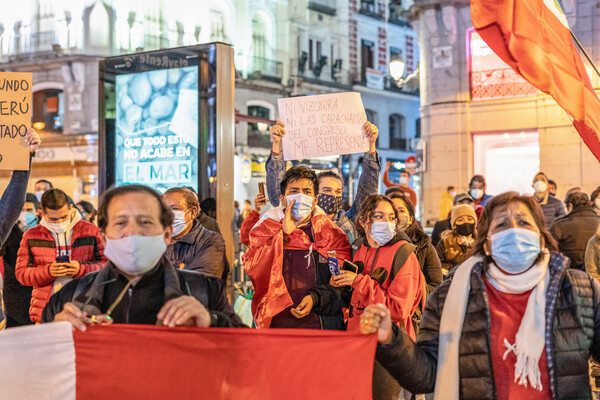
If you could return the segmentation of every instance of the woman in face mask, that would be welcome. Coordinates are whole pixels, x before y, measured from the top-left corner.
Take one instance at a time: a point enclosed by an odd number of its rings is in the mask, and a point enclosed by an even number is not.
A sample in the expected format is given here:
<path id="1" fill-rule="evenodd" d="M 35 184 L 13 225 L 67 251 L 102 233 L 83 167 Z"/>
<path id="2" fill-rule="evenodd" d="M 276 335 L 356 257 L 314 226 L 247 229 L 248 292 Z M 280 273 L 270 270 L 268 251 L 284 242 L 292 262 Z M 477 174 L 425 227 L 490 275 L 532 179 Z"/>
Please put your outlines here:
<path id="1" fill-rule="evenodd" d="M 423 296 L 424 281 L 417 258 L 413 251 L 415 247 L 399 226 L 400 217 L 392 201 L 385 195 L 371 195 L 365 201 L 357 218 L 359 235 L 363 235 L 364 239 L 353 255 L 353 261 L 359 268 L 358 273 L 343 270 L 339 276 L 333 276 L 331 280 L 332 286 L 339 287 L 351 286 L 353 290 L 348 325 L 348 331 L 358 331 L 359 324 L 358 318 L 367 305 L 375 303 L 386 303 L 393 311 L 393 319 L 414 337 L 414 328 L 411 322 L 411 317 Z"/>
<path id="2" fill-rule="evenodd" d="M 441 264 L 443 275 L 446 276 L 449 271 L 466 260 L 470 255 L 470 251 L 475 243 L 476 233 L 476 225 L 477 219 L 475 211 L 471 205 L 463 204 L 453 207 L 451 214 L 451 223 L 452 229 L 442 233 L 441 239 L 436 248 Z"/>
<path id="3" fill-rule="evenodd" d="M 530 196 L 521 196 L 515 192 L 508 192 L 493 198 L 485 208 L 479 221 L 474 256 L 465 261 L 428 299 L 418 343 L 413 343 L 407 335 L 393 328 L 386 308 L 378 305 L 365 309 L 361 323 L 363 333 L 377 332 L 380 345 L 376 358 L 402 385 L 417 393 L 436 392 L 435 399 L 545 399 L 592 398 L 588 370 L 588 358 L 600 359 L 600 285 L 585 272 L 569 268 L 569 260 L 556 251 L 556 244 L 545 226 L 542 212 L 537 201 Z"/>
<path id="4" fill-rule="evenodd" d="M 349 306 L 348 323 L 348 331 L 357 333 L 360 329 L 360 316 L 368 305 L 380 303 L 385 305 L 391 310 L 393 322 L 401 329 L 407 332 L 414 341 L 416 336 L 412 318 L 416 310 L 424 302 L 425 282 L 418 260 L 414 252 L 415 248 L 401 228 L 406 228 L 407 217 L 401 218 L 392 200 L 382 195 L 371 195 L 364 202 L 357 217 L 357 227 L 359 234 L 364 236 L 364 240 L 353 256 L 353 261 L 358 267 L 358 273 L 342 270 L 340 275 L 331 277 L 331 285 L 337 287 L 351 286 L 352 294 Z M 374 377 L 373 398 L 398 398 L 400 388 L 382 368 L 375 364 Z"/>
<path id="5" fill-rule="evenodd" d="M 425 278 L 427 285 L 427 294 L 433 291 L 433 289 L 441 283 L 443 279 L 440 260 L 436 251 L 431 242 L 431 238 L 423 230 L 418 222 L 415 218 L 415 210 L 410 201 L 404 196 L 398 193 L 394 193 L 389 196 L 397 209 L 399 216 L 399 230 L 404 231 L 411 241 L 416 247 L 415 252 Z"/>

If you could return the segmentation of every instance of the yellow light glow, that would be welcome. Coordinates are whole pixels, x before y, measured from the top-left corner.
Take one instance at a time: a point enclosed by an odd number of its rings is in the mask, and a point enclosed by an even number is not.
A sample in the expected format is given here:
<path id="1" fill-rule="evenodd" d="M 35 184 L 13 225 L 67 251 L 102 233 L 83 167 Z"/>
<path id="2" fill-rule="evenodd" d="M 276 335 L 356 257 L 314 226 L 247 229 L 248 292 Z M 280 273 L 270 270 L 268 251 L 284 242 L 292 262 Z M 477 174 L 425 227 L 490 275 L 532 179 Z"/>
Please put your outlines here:
<path id="1" fill-rule="evenodd" d="M 212 183 L 215 181 L 215 177 L 211 176 L 210 178 L 209 176 L 209 182 Z"/>
<path id="2" fill-rule="evenodd" d="M 43 122 L 37 122 L 33 123 L 33 128 L 36 130 L 43 130 L 45 127 L 45 123 Z"/>

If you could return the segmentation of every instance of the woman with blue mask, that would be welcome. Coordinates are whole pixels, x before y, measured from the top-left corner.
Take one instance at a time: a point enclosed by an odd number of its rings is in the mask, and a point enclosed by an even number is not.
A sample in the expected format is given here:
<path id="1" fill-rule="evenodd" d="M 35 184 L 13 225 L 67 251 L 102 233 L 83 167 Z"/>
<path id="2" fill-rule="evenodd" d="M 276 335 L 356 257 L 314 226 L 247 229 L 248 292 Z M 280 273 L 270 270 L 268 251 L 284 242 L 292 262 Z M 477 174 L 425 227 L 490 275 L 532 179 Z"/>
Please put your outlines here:
<path id="1" fill-rule="evenodd" d="M 454 270 L 429 298 L 420 327 L 418 343 L 413 343 L 407 335 L 393 328 L 389 314 L 385 307 L 376 305 L 365 310 L 361 324 L 363 333 L 377 333 L 380 344 L 376 358 L 401 384 L 416 393 L 435 392 L 434 399 L 543 399 L 592 398 L 588 370 L 588 358 L 600 359 L 600 284 L 585 272 L 569 268 L 569 259 L 556 252 L 556 243 L 546 228 L 542 211 L 537 200 L 530 196 L 521 196 L 513 191 L 494 197 L 485 207 L 478 223 L 474 255 Z"/>
<path id="2" fill-rule="evenodd" d="M 331 285 L 335 287 L 351 286 L 352 294 L 349 304 L 348 332 L 360 332 L 360 316 L 368 305 L 380 303 L 384 304 L 391 310 L 393 322 L 414 340 L 416 336 L 412 318 L 419 305 L 423 302 L 425 294 L 425 282 L 418 259 L 414 252 L 415 247 L 404 232 L 399 213 L 393 201 L 384 195 L 371 195 L 365 200 L 357 217 L 357 227 L 360 235 L 364 236 L 362 243 L 356 242 L 353 246 L 353 263 L 358 266 L 358 272 L 342 271 L 340 275 L 331 277 Z M 400 387 L 376 364 L 374 373 L 373 398 L 398 398 Z"/>

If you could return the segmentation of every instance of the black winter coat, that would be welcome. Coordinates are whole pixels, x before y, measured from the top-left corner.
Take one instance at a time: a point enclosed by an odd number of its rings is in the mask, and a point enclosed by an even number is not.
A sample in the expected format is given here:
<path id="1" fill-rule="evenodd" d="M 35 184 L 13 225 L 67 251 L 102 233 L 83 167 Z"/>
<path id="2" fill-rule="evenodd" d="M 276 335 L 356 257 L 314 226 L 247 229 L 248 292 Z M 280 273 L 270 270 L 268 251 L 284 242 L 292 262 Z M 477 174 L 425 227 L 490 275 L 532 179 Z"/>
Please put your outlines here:
<path id="1" fill-rule="evenodd" d="M 588 206 L 577 208 L 567 215 L 556 219 L 550 231 L 558 243 L 559 251 L 571 259 L 571 268 L 576 268 L 581 270 L 585 270 L 585 252 L 589 241 L 595 234 L 600 221 L 600 216 L 597 215 L 593 208 Z"/>
<path id="2" fill-rule="evenodd" d="M 550 276 L 546 307 L 546 320 L 551 321 L 552 331 L 547 331 L 545 345 L 553 399 L 592 399 L 588 370 L 588 360 L 590 356 L 600 360 L 600 283 L 584 272 L 568 268 L 568 260 L 556 252 L 551 257 L 549 264 Z M 391 344 L 378 346 L 376 358 L 395 378 L 401 386 L 414 393 L 432 393 L 435 385 L 438 351 L 438 339 L 441 316 L 453 273 L 429 297 L 421 322 L 416 344 L 403 332 L 396 331 Z M 473 269 L 470 281 L 471 286 L 459 348 L 460 399 L 470 400 L 497 399 L 490 348 L 490 318 L 488 301 L 482 276 L 482 263 L 478 263 Z"/>
<path id="3" fill-rule="evenodd" d="M 33 288 L 30 286 L 24 286 L 16 279 L 15 270 L 17 255 L 23 234 L 17 223 L 13 228 L 8 238 L 0 250 L 0 257 L 2 257 L 4 262 L 4 281 L 3 298 L 4 302 L 7 328 L 25 325 L 33 324 L 29 315 L 29 310 Z"/>
<path id="4" fill-rule="evenodd" d="M 225 292 L 225 283 L 219 278 L 208 277 L 193 271 L 175 269 L 164 255 L 155 268 L 147 273 L 133 286 L 128 289 L 125 296 L 117 304 L 111 316 L 115 323 L 140 324 L 157 324 L 157 313 L 167 301 L 183 295 L 194 296 L 210 313 L 212 327 L 245 327 L 230 305 Z M 42 322 L 52 322 L 56 314 L 62 311 L 65 304 L 70 301 L 79 307 L 93 306 L 103 313 L 116 301 L 128 282 L 127 278 L 109 261 L 102 269 L 85 275 L 70 282 L 51 297 L 42 314 Z M 91 294 L 96 291 L 100 293 Z"/>

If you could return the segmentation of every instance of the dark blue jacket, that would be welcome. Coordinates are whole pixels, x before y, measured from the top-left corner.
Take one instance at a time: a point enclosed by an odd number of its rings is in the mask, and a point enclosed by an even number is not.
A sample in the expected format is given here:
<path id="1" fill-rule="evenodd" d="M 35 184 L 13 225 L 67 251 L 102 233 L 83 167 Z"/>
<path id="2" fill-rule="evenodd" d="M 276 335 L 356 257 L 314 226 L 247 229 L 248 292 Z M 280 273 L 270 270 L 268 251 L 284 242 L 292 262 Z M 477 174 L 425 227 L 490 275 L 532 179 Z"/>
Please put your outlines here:
<path id="1" fill-rule="evenodd" d="M 229 265 L 226 258 L 225 247 L 225 243 L 221 234 L 207 229 L 198 221 L 194 220 L 192 229 L 187 234 L 168 246 L 166 253 L 167 257 L 173 266 L 180 268 L 182 263 L 184 269 L 193 270 L 207 276 L 219 278 L 225 278 L 229 271 Z"/>
<path id="2" fill-rule="evenodd" d="M 19 216 L 24 206 L 29 176 L 29 171 L 13 171 L 11 179 L 0 200 L 0 248 L 9 235 Z"/>

